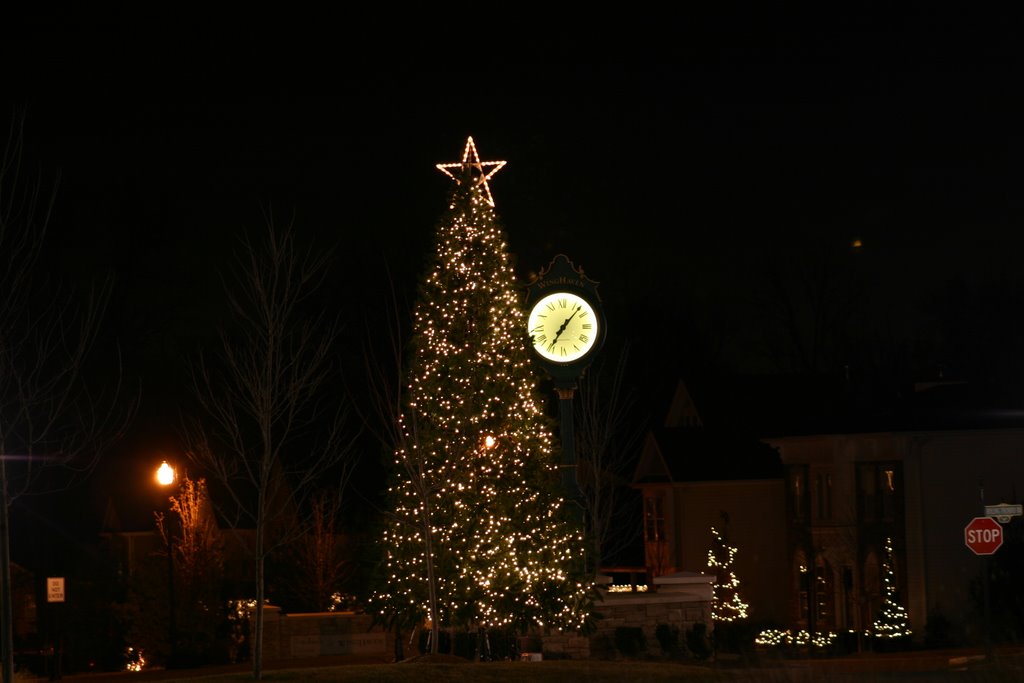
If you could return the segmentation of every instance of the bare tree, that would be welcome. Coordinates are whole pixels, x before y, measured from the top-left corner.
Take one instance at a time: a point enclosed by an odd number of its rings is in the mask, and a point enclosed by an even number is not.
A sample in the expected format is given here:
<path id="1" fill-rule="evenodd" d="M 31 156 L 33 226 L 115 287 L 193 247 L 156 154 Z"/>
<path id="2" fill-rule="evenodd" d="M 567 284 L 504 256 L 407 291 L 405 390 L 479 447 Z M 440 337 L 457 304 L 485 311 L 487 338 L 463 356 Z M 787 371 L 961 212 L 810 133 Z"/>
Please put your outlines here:
<path id="1" fill-rule="evenodd" d="M 0 158 L 0 606 L 0 655 L 3 661 L 4 680 L 13 680 L 13 623 L 10 567 L 9 509 L 21 496 L 63 489 L 88 475 L 94 469 L 102 449 L 99 436 L 119 433 L 125 413 L 112 410 L 118 399 L 120 372 L 115 373 L 104 394 L 91 393 L 83 377 L 86 361 L 93 347 L 110 290 L 110 282 L 78 299 L 74 292 L 46 279 L 42 257 L 57 188 L 45 195 L 40 179 L 28 177 L 23 166 L 24 115 L 15 111 Z"/>
<path id="2" fill-rule="evenodd" d="M 192 459 L 212 474 L 230 503 L 223 506 L 233 527 L 244 525 L 255 529 L 251 551 L 256 567 L 256 613 L 252 659 L 254 679 L 262 679 L 265 562 L 270 553 L 294 539 L 299 529 L 298 512 L 304 501 L 330 474 L 342 489 L 351 471 L 351 442 L 345 428 L 345 411 L 335 394 L 326 391 L 333 372 L 333 350 L 339 327 L 320 310 L 309 310 L 310 298 L 325 278 L 329 253 L 296 246 L 292 226 L 279 231 L 270 218 L 262 245 L 243 239 L 234 280 L 226 285 L 234 326 L 222 328 L 222 341 L 216 362 L 202 354 L 193 370 L 195 392 L 203 416 L 189 422 L 186 430 Z"/>
<path id="3" fill-rule="evenodd" d="M 626 470 L 635 452 L 641 432 L 629 422 L 630 399 L 623 386 L 629 349 L 623 349 L 610 373 L 606 372 L 606 365 L 595 366 L 580 382 L 576 412 L 576 450 L 578 458 L 577 474 L 590 533 L 592 569 L 599 570 L 605 557 L 612 556 L 630 543 L 638 525 L 635 506 L 622 505 L 622 494 L 628 489 L 630 473 Z"/>
<path id="4" fill-rule="evenodd" d="M 863 340 L 854 338 L 868 322 L 859 319 L 864 308 L 866 291 L 858 264 L 861 254 L 852 253 L 843 244 L 818 235 L 804 235 L 800 247 L 774 247 L 757 269 L 766 286 L 757 290 L 752 303 L 763 322 L 758 328 L 763 349 L 779 370 L 811 374 L 834 372 L 854 360 L 850 354 L 862 352 Z"/>
<path id="5" fill-rule="evenodd" d="M 206 656 L 214 641 L 216 627 L 223 616 L 219 601 L 224 558 L 223 541 L 212 510 L 205 479 L 194 480 L 185 475 L 182 479 L 178 494 L 170 497 L 170 517 L 163 513 L 155 513 L 157 528 L 164 542 L 168 558 L 170 588 L 168 595 L 170 613 L 174 615 L 169 634 L 169 659 L 174 661 L 183 654 L 191 659 Z"/>
<path id="6" fill-rule="evenodd" d="M 321 491 L 311 498 L 308 508 L 306 527 L 295 545 L 293 556 L 297 577 L 296 590 L 305 608 L 317 611 L 327 611 L 332 604 L 333 595 L 349 572 L 351 565 L 343 551 L 344 547 L 338 532 L 338 522 L 342 500 L 335 494 Z"/>

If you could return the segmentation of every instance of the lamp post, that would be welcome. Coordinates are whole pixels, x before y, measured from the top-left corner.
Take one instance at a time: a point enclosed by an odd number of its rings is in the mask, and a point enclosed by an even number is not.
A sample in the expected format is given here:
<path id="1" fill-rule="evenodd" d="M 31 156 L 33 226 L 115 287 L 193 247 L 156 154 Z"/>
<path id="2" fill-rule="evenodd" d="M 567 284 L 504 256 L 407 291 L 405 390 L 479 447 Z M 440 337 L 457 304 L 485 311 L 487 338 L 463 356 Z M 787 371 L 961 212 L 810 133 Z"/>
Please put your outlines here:
<path id="1" fill-rule="evenodd" d="M 173 548 L 173 543 L 168 519 L 164 517 L 163 533 L 167 560 L 168 602 L 168 640 L 169 649 L 167 667 L 171 668 L 176 662 L 176 636 L 177 638 Z M 173 486 L 177 480 L 176 471 L 165 459 L 156 471 L 155 477 L 158 484 L 165 488 Z"/>
<path id="2" fill-rule="evenodd" d="M 563 484 L 567 500 L 577 503 L 582 522 L 584 502 L 579 483 L 576 459 L 573 414 L 573 400 L 578 380 L 590 365 L 606 338 L 605 319 L 596 281 L 590 279 L 563 254 L 558 254 L 529 286 L 526 298 L 530 344 L 537 360 L 552 379 L 559 398 L 559 405 Z"/>

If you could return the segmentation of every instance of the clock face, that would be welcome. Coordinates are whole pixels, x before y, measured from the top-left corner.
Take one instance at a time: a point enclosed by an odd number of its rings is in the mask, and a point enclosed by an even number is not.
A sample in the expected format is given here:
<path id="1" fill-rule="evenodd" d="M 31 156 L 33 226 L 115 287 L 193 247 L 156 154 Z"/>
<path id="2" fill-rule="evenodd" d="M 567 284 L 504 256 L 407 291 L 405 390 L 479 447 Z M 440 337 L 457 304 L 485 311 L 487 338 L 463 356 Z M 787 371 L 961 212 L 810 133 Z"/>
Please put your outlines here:
<path id="1" fill-rule="evenodd" d="M 555 292 L 542 298 L 532 307 L 528 322 L 528 328 L 535 351 L 544 358 L 559 363 L 567 363 L 575 361 L 586 355 L 594 345 L 599 332 L 599 322 L 592 306 L 586 300 L 575 294 L 567 292 Z"/>

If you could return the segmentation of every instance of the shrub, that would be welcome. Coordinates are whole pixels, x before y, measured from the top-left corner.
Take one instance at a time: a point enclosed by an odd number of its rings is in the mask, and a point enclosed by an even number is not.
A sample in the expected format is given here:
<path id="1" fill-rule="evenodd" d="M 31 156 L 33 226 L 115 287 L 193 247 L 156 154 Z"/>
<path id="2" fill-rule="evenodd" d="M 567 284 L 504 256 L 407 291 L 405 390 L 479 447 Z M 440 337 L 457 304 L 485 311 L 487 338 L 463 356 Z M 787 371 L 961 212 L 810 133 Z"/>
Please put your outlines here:
<path id="1" fill-rule="evenodd" d="M 610 636 L 606 633 L 599 633 L 591 638 L 590 643 L 591 658 L 606 660 L 613 659 L 615 655 L 615 646 Z"/>
<path id="2" fill-rule="evenodd" d="M 630 657 L 636 657 L 646 649 L 646 638 L 641 627 L 617 627 L 614 634 L 614 639 L 616 647 L 623 656 Z"/>
<path id="3" fill-rule="evenodd" d="M 680 645 L 679 633 L 679 629 L 676 625 L 662 624 L 658 624 L 655 630 L 655 636 L 658 641 L 664 655 L 671 657 L 679 657 L 682 653 Z"/>
<path id="4" fill-rule="evenodd" d="M 874 651 L 882 653 L 890 653 L 906 651 L 912 649 L 912 643 L 910 635 L 906 635 L 892 638 L 874 637 L 872 645 Z"/>
<path id="5" fill-rule="evenodd" d="M 452 640 L 449 631 L 440 628 L 438 640 L 439 644 L 438 653 L 450 653 Z M 420 631 L 419 638 L 419 652 L 424 653 L 430 652 L 429 639 L 431 632 L 428 628 Z"/>
<path id="6" fill-rule="evenodd" d="M 454 634 L 454 647 L 453 654 L 459 657 L 470 660 L 474 659 L 476 653 L 477 641 L 477 632 L 472 632 L 459 631 Z"/>
<path id="7" fill-rule="evenodd" d="M 955 644 L 955 639 L 953 636 L 953 627 L 951 622 L 941 613 L 935 612 L 928 616 L 925 628 L 925 645 L 932 648 L 949 647 Z"/>
<path id="8" fill-rule="evenodd" d="M 752 654 L 754 650 L 755 639 L 761 629 L 758 625 L 746 620 L 716 623 L 714 633 L 715 649 L 720 652 L 733 653 L 748 656 Z"/>
<path id="9" fill-rule="evenodd" d="M 697 622 L 686 632 L 686 641 L 688 648 L 695 658 L 699 660 L 707 659 L 711 655 L 712 651 L 708 637 L 706 624 Z"/>

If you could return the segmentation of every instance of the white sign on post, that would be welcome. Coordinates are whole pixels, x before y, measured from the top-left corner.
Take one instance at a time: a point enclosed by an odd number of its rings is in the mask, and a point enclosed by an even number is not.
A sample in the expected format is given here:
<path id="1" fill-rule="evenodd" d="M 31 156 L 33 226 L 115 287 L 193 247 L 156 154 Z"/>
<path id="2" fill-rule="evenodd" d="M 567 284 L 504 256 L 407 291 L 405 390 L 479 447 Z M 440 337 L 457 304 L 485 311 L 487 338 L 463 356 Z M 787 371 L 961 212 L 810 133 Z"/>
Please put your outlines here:
<path id="1" fill-rule="evenodd" d="M 64 577 L 47 577 L 47 602 L 52 603 L 58 602 L 63 603 L 65 600 L 65 581 Z"/>
<path id="2" fill-rule="evenodd" d="M 995 518 L 1001 523 L 1005 524 L 1010 522 L 1012 517 L 1017 516 L 1021 516 L 1024 511 L 1024 507 L 1020 504 L 1010 504 L 1002 503 L 998 505 L 988 505 L 984 506 L 986 516 Z"/>

